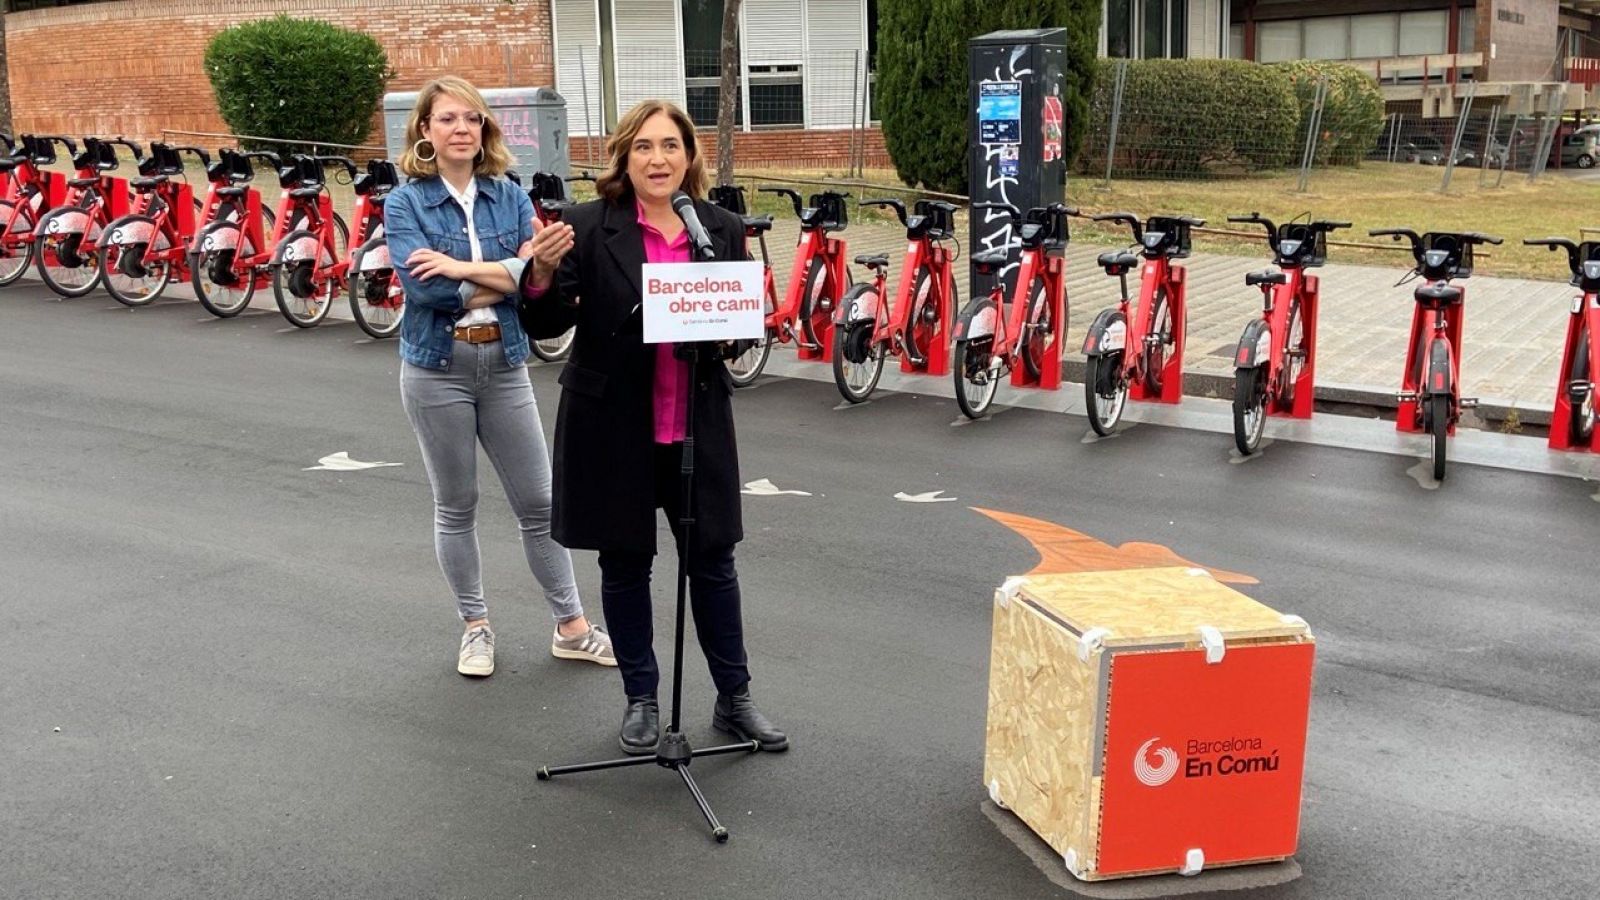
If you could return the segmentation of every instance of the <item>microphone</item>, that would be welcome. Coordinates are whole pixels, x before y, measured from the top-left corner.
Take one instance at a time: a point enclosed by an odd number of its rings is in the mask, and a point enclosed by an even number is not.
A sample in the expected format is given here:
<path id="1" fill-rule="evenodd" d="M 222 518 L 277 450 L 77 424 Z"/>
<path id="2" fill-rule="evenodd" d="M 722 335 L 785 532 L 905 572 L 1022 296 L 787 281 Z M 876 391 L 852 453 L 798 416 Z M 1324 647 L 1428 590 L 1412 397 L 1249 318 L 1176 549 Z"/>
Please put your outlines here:
<path id="1" fill-rule="evenodd" d="M 702 260 L 714 260 L 715 253 L 710 236 L 700 221 L 694 207 L 692 198 L 685 192 L 680 190 L 674 193 L 671 198 L 671 206 L 684 224 L 695 256 Z"/>

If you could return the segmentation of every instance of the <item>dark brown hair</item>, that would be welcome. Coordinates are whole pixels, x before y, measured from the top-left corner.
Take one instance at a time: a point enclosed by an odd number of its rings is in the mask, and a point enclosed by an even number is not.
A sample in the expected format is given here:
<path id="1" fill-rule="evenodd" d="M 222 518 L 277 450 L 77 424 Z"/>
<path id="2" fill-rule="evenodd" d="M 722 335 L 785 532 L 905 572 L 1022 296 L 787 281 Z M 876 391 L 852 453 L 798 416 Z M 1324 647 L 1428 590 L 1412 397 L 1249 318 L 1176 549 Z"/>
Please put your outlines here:
<path id="1" fill-rule="evenodd" d="M 596 192 L 607 201 L 616 204 L 633 194 L 633 187 L 628 177 L 628 163 L 633 142 L 646 121 L 657 113 L 666 113 L 678 128 L 689 160 L 681 188 L 693 198 L 702 198 L 705 192 L 706 178 L 704 164 L 699 154 L 694 122 L 678 106 L 666 100 L 645 100 L 636 105 L 621 118 L 615 131 L 606 142 L 606 150 L 609 160 L 607 170 L 596 179 Z"/>

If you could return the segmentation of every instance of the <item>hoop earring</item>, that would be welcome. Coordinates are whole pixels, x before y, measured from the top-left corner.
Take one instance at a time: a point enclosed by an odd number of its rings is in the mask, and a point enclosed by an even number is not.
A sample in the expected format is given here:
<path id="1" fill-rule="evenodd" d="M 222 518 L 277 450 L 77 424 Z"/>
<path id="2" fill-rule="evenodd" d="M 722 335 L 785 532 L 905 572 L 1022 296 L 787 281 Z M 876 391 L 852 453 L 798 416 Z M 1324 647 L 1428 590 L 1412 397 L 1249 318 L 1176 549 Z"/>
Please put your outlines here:
<path id="1" fill-rule="evenodd" d="M 436 151 L 426 139 L 419 139 L 413 146 L 412 150 L 414 156 L 418 161 L 425 162 L 433 162 L 437 157 Z M 424 143 L 429 143 L 430 149 L 434 151 L 427 157 L 422 156 L 419 149 Z"/>

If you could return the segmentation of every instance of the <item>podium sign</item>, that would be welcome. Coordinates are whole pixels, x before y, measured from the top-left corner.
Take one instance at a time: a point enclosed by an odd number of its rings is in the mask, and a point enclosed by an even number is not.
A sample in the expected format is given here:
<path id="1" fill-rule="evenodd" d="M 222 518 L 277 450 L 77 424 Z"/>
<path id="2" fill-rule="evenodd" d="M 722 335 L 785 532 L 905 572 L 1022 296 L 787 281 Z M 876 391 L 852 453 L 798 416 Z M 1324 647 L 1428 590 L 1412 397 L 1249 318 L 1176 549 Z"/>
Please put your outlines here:
<path id="1" fill-rule="evenodd" d="M 765 336 L 764 281 L 762 264 L 751 261 L 692 263 L 648 263 L 643 266 L 641 284 L 644 343 L 662 343 L 756 339 Z"/>

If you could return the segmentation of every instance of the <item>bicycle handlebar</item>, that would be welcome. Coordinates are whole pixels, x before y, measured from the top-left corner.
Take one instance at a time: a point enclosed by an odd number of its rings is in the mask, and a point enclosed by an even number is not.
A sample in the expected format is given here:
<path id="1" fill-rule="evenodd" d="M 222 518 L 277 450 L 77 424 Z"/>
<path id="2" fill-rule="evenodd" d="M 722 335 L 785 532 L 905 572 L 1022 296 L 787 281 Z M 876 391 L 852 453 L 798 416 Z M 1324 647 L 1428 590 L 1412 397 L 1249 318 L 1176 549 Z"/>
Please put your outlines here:
<path id="1" fill-rule="evenodd" d="M 796 218 L 800 216 L 803 204 L 802 199 L 798 192 L 787 188 L 761 187 L 757 191 L 783 196 L 791 200 Z"/>
<path id="2" fill-rule="evenodd" d="M 894 211 L 902 225 L 907 225 L 907 216 L 904 203 L 898 200 L 885 198 L 879 198 L 869 199 L 863 198 L 860 202 L 859 206 L 888 207 Z"/>
<path id="3" fill-rule="evenodd" d="M 0 132 L 0 143 L 4 144 L 8 155 L 15 149 L 15 143 L 13 137 L 10 133 Z"/>
<path id="4" fill-rule="evenodd" d="M 1474 243 L 1487 243 L 1493 245 L 1500 245 L 1504 242 L 1502 238 L 1479 232 L 1464 232 L 1459 234 L 1459 237 Z"/>
<path id="5" fill-rule="evenodd" d="M 258 159 L 268 162 L 275 170 L 282 165 L 280 156 L 276 153 L 271 151 L 249 151 L 241 154 L 244 158 L 252 160 Z"/>
<path id="6" fill-rule="evenodd" d="M 1019 221 L 1022 217 L 1021 211 L 1015 206 L 1009 203 L 997 202 L 980 202 L 971 204 L 970 208 L 974 210 L 989 209 L 996 209 L 1005 211 L 1014 222 Z"/>
<path id="7" fill-rule="evenodd" d="M 333 163 L 341 165 L 352 179 L 356 178 L 359 170 L 354 161 L 347 157 L 334 155 L 328 156 L 314 155 L 311 158 L 323 166 Z"/>
<path id="8" fill-rule="evenodd" d="M 144 148 L 138 143 L 120 136 L 112 139 L 101 139 L 102 144 L 121 145 L 130 149 L 134 156 L 136 162 L 144 158 Z"/>
<path id="9" fill-rule="evenodd" d="M 1141 220 L 1134 214 L 1123 211 L 1099 214 L 1091 216 L 1091 221 L 1104 222 L 1116 222 L 1128 225 L 1133 232 L 1135 241 L 1142 241 L 1143 228 Z"/>
<path id="10" fill-rule="evenodd" d="M 48 144 L 53 142 L 62 144 L 66 149 L 69 156 L 74 156 L 78 154 L 79 150 L 77 142 L 71 137 L 59 135 L 34 135 L 36 141 L 44 144 Z"/>
<path id="11" fill-rule="evenodd" d="M 1527 245 L 1545 246 L 1551 252 L 1561 249 L 1565 250 L 1568 257 L 1569 267 L 1576 280 L 1583 277 L 1584 260 L 1579 257 L 1583 250 L 1577 242 L 1561 237 L 1548 237 L 1546 238 L 1524 239 L 1522 244 Z"/>
<path id="12" fill-rule="evenodd" d="M 211 163 L 211 158 L 209 152 L 202 148 L 195 146 L 183 145 L 185 146 L 172 146 L 171 149 L 178 153 L 189 153 L 196 156 L 204 167 L 209 167 Z"/>
<path id="13" fill-rule="evenodd" d="M 585 181 L 593 183 L 597 181 L 596 176 L 588 172 L 584 172 L 580 174 L 566 177 L 564 181 L 569 183 L 579 181 Z M 742 192 L 744 188 L 737 188 Z"/>

